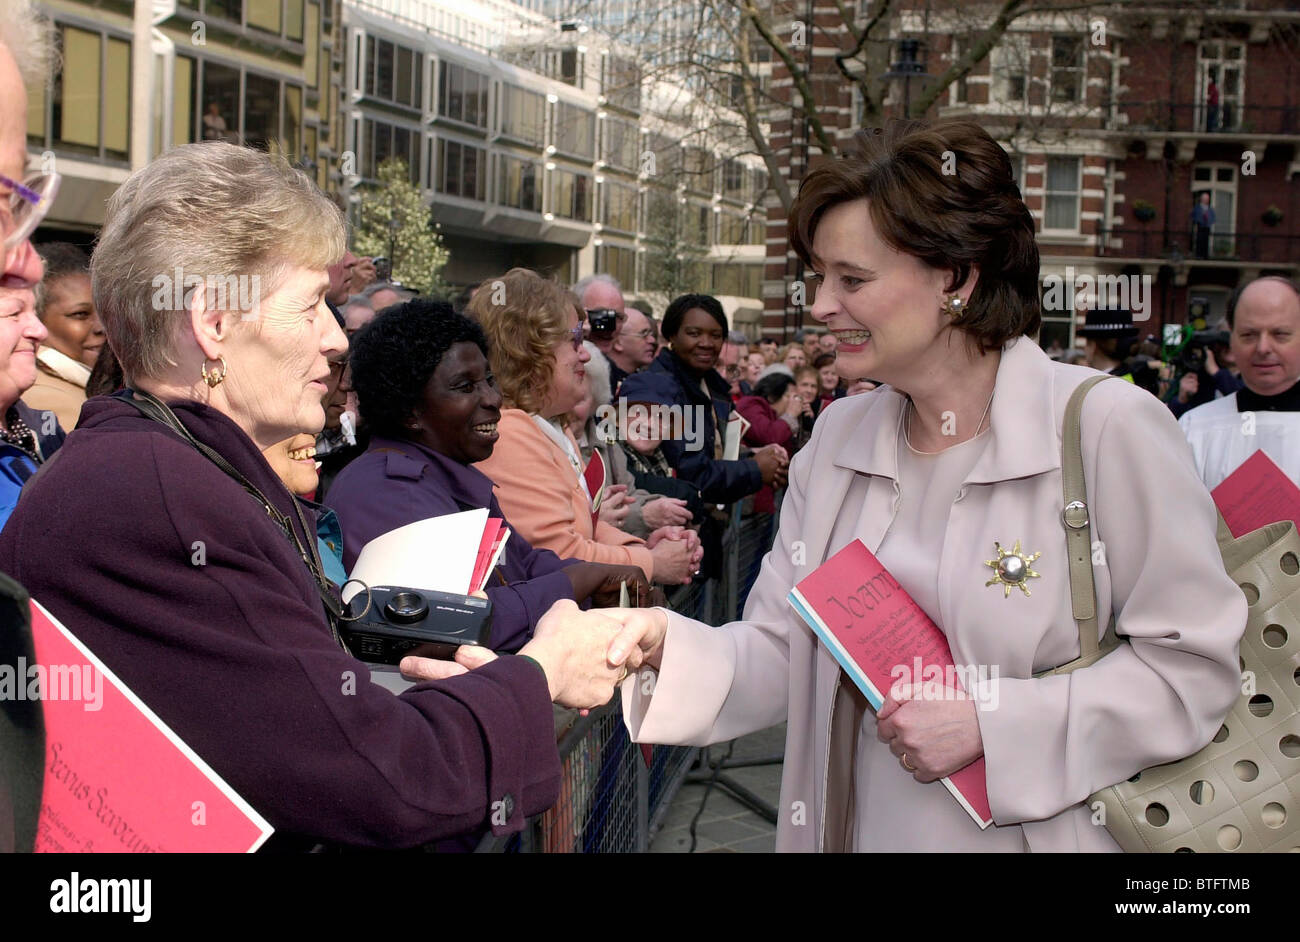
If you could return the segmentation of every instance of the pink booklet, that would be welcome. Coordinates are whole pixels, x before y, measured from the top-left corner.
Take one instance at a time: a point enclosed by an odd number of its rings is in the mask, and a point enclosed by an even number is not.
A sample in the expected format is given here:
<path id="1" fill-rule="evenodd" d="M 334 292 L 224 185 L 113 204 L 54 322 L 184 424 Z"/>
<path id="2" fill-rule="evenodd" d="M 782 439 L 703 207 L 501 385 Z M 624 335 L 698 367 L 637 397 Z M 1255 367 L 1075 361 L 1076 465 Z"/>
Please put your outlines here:
<path id="1" fill-rule="evenodd" d="M 825 645 L 875 709 L 879 710 L 890 687 L 901 676 L 913 677 L 916 685 L 941 676 L 960 689 L 946 637 L 860 540 L 853 541 L 798 584 L 788 595 L 789 602 Z M 986 788 L 985 761 L 983 756 L 941 781 L 982 830 L 993 822 Z"/>
<path id="2" fill-rule="evenodd" d="M 1257 450 L 1215 488 L 1210 494 L 1235 538 L 1274 522 L 1292 520 L 1300 529 L 1300 489 L 1269 457 L 1263 450 Z"/>
<path id="3" fill-rule="evenodd" d="M 35 846 L 36 852 L 252 852 L 271 835 L 273 828 L 229 786 L 91 652 L 37 602 L 31 602 L 31 620 L 37 663 L 26 667 L 24 694 L 41 697 L 46 731 L 46 757 L 42 802 Z"/>

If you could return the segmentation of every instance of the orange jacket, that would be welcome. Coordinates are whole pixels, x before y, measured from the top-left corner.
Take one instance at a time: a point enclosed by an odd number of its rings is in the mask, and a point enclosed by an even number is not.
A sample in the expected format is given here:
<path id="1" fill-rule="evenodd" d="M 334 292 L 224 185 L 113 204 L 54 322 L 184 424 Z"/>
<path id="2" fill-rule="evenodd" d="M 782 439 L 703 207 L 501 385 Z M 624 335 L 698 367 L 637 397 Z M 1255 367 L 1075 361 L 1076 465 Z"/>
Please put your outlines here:
<path id="1" fill-rule="evenodd" d="M 521 409 L 503 409 L 498 426 L 500 437 L 490 458 L 474 465 L 494 481 L 496 497 L 510 525 L 535 547 L 550 549 L 562 558 L 575 558 L 593 562 L 639 566 L 649 580 L 653 575 L 653 557 L 643 541 L 600 520 L 593 532 L 590 502 L 567 456 Z"/>

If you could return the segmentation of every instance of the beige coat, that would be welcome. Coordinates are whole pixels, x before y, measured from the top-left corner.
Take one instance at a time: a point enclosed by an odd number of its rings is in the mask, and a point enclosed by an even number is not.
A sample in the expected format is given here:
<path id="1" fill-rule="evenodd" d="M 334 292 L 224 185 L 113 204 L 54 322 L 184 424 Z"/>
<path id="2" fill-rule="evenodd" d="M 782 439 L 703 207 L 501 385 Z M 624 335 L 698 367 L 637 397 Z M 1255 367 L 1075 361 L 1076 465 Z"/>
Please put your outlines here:
<path id="1" fill-rule="evenodd" d="M 82 406 L 86 399 L 85 384 L 90 372 L 84 365 L 71 359 L 47 346 L 42 346 L 38 353 L 36 382 L 23 396 L 24 401 L 32 408 L 42 412 L 49 411 L 54 413 L 61 427 L 69 433 L 76 426 Z"/>
<path id="2" fill-rule="evenodd" d="M 1106 562 L 1095 568 L 1100 626 L 1115 613 L 1118 630 L 1133 641 L 1092 666 L 1067 676 L 1030 678 L 1078 655 L 1078 634 L 1071 613 L 1062 508 L 1060 429 L 1068 395 L 1092 370 L 1052 362 L 1031 340 L 1022 338 L 1003 352 L 991 408 L 991 437 L 952 506 L 939 560 L 939 623 L 948 638 L 956 663 L 997 667 L 997 708 L 978 712 L 995 824 L 1023 824 L 1024 844 L 1033 851 L 1116 850 L 1116 846 L 1081 803 L 1093 791 L 1129 777 L 1142 768 L 1186 756 L 1209 742 L 1239 691 L 1237 648 L 1247 617 L 1243 594 L 1225 574 L 1215 543 L 1216 514 L 1177 424 L 1163 403 L 1130 383 L 1103 382 L 1088 395 L 1082 418 L 1083 454 L 1094 530 Z M 671 612 L 660 675 L 653 685 L 632 677 L 623 686 L 625 722 L 636 741 L 699 745 L 726 740 L 788 720 L 777 842 L 781 852 L 821 849 L 829 725 L 840 668 L 786 603 L 787 590 L 857 535 L 876 551 L 895 514 L 897 423 L 904 400 L 895 390 L 884 388 L 835 402 L 818 418 L 811 441 L 794 459 L 778 533 L 740 622 L 713 629 Z M 985 587 L 995 539 L 1008 546 L 1020 539 L 1026 552 L 1040 552 L 1031 597 L 1005 598 L 1001 586 Z M 902 773 L 900 788 L 941 788 L 916 783 Z"/>

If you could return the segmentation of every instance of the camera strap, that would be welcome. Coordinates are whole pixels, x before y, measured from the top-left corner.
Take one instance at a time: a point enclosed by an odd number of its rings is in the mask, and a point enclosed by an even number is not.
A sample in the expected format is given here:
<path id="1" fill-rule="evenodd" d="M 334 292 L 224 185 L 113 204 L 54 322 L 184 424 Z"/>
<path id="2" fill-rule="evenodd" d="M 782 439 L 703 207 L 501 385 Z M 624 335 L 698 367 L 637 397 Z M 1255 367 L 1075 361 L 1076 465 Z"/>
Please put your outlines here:
<path id="1" fill-rule="evenodd" d="M 218 452 L 195 438 L 167 405 L 149 393 L 138 390 L 129 390 L 129 395 L 122 398 L 148 418 L 170 429 L 237 483 L 261 506 L 294 546 L 311 575 L 323 605 L 332 636 L 344 651 L 348 650 L 339 633 L 338 624 L 343 615 L 343 608 L 324 572 L 314 536 L 315 530 L 309 523 L 297 498 L 290 493 L 289 497 L 306 540 L 306 546 L 288 516 L 275 507 L 262 492 Z"/>

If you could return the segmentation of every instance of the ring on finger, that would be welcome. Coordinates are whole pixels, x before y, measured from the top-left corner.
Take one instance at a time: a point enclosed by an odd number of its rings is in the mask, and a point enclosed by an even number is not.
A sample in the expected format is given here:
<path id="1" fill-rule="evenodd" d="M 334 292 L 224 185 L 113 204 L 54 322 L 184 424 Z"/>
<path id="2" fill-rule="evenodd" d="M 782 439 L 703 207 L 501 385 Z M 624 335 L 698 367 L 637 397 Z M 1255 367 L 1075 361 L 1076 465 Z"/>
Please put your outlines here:
<path id="1" fill-rule="evenodd" d="M 901 758 L 901 763 L 904 769 L 910 773 L 914 773 L 917 771 L 917 767 L 910 765 L 908 761 L 906 752 L 903 752 Z"/>

